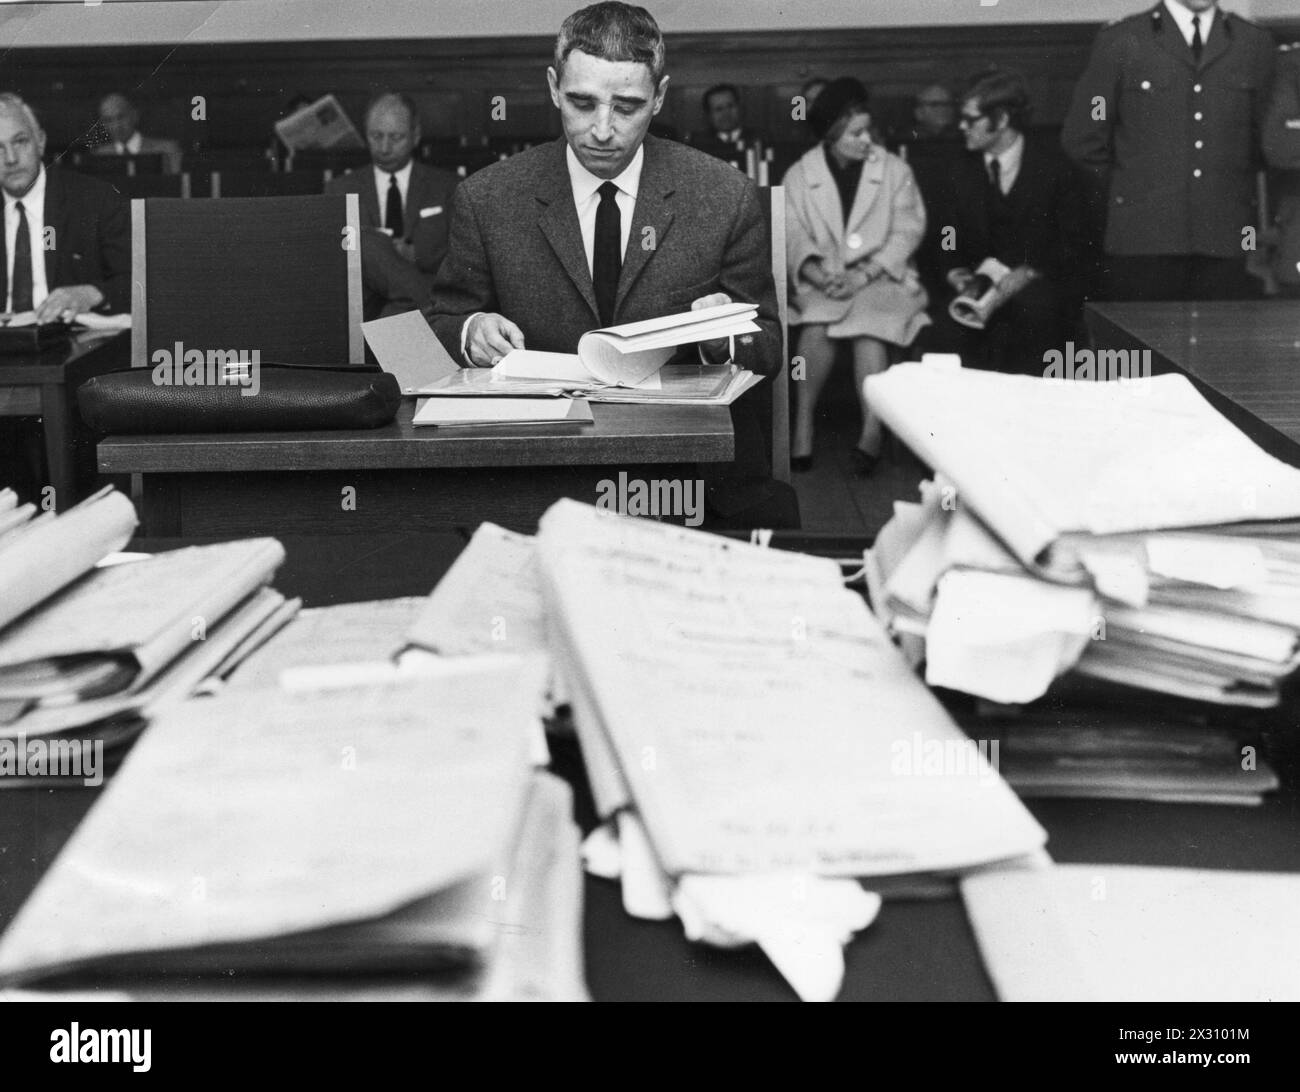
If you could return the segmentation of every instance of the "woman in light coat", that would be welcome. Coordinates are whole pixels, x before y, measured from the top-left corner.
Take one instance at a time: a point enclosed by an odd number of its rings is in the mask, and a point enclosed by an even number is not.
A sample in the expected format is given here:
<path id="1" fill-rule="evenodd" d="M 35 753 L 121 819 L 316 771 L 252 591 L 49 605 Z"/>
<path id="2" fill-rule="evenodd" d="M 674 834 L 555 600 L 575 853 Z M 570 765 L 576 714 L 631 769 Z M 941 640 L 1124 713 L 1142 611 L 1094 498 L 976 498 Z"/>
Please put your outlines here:
<path id="1" fill-rule="evenodd" d="M 797 360 L 793 370 L 796 414 L 792 450 L 792 466 L 803 471 L 812 465 L 814 409 L 834 363 L 837 340 L 850 340 L 853 346 L 855 379 L 862 410 L 862 430 L 854 454 L 855 470 L 868 475 L 879 458 L 882 439 L 880 423 L 868 406 L 863 389 L 864 379 L 887 368 L 889 346 L 908 346 L 929 320 L 925 313 L 927 299 L 911 260 L 924 235 L 926 224 L 923 202 L 907 163 L 872 143 L 867 91 L 857 79 L 843 78 L 832 81 L 813 103 L 808 118 L 820 141 L 785 174 L 787 258 L 791 290 L 790 323 L 799 327 L 796 355 L 804 361 L 801 379 Z"/>

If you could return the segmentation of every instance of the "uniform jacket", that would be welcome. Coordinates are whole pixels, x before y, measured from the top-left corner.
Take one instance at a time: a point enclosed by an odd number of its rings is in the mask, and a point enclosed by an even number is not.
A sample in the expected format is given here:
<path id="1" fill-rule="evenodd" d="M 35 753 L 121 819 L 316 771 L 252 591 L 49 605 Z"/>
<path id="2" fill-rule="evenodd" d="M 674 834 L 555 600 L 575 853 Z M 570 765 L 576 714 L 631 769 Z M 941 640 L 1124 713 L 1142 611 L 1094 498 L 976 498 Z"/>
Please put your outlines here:
<path id="1" fill-rule="evenodd" d="M 436 279 L 428 319 L 453 358 L 461 361 L 460 329 L 470 313 L 498 312 L 522 328 L 528 348 L 573 353 L 582 334 L 601 325 L 569 179 L 563 138 L 522 152 L 475 173 L 457 188 L 448 255 Z M 768 236 L 755 185 L 739 171 L 692 148 L 647 135 L 640 185 L 616 296 L 615 325 L 687 310 L 694 299 L 719 291 L 738 301 L 757 303 L 760 333 L 736 338 L 736 363 L 760 374 L 772 374 L 780 365 L 780 338 Z"/>
<path id="2" fill-rule="evenodd" d="M 1198 68 L 1186 41 L 1163 5 L 1119 21 L 1099 31 L 1087 68 L 1077 84 L 1062 135 L 1063 146 L 1072 159 L 1096 172 L 1107 188 L 1106 252 L 1124 255 L 1203 255 L 1241 258 L 1244 228 L 1255 225 L 1254 174 L 1260 165 L 1259 138 L 1274 64 L 1272 35 L 1242 18 L 1219 8 Z"/>
<path id="3" fill-rule="evenodd" d="M 917 332 L 929 322 L 925 312 L 927 297 L 911 259 L 925 235 L 926 212 L 910 168 L 901 158 L 876 147 L 865 162 L 846 225 L 838 189 L 828 166 L 824 146 L 820 144 L 801 156 L 784 177 L 787 208 L 787 261 L 792 323 L 828 323 L 831 337 L 871 336 L 900 345 L 909 345 Z M 887 273 L 848 299 L 836 301 L 798 275 L 805 260 L 820 255 L 831 272 L 841 272 L 850 264 L 875 259 Z"/>
<path id="4" fill-rule="evenodd" d="M 459 179 L 450 172 L 413 162 L 403 213 L 403 240 L 414 245 L 417 268 L 423 273 L 435 274 L 447 253 L 453 194 Z M 362 228 L 377 229 L 384 227 L 383 211 L 387 195 L 377 194 L 373 167 L 368 165 L 330 180 L 325 187 L 325 193 L 332 195 L 354 193 L 358 195 Z"/>
<path id="5" fill-rule="evenodd" d="M 110 314 L 125 312 L 131 309 L 131 230 L 128 204 L 111 185 L 103 181 L 56 168 L 46 170 L 44 221 L 47 231 L 52 230 L 53 246 L 45 250 L 46 276 L 48 289 L 87 284 L 96 286 L 105 296 L 105 303 L 98 309 Z M 0 231 L 0 307 L 8 294 L 8 259 L 4 234 Z M 33 239 L 33 246 L 41 245 L 40 240 Z"/>
<path id="6" fill-rule="evenodd" d="M 1277 279 L 1290 285 L 1300 284 L 1300 156 L 1300 42 L 1281 48 L 1274 86 L 1264 124 L 1263 150 L 1269 164 L 1278 170 L 1275 189 L 1275 217 L 1280 236 L 1273 266 Z"/>

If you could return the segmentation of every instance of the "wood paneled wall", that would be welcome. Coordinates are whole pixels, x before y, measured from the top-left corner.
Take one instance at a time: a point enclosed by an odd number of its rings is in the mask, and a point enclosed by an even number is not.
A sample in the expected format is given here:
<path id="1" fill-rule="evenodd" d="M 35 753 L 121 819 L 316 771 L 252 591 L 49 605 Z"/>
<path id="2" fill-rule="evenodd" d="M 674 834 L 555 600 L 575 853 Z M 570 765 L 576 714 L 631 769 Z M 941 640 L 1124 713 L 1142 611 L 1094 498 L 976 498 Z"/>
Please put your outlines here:
<path id="1" fill-rule="evenodd" d="M 0 86 L 22 93 L 39 110 L 55 150 L 76 141 L 93 126 L 97 98 L 108 90 L 123 89 L 142 107 L 144 132 L 178 138 L 190 149 L 264 147 L 285 103 L 296 94 L 336 93 L 359 125 L 363 103 L 378 88 L 405 90 L 419 102 L 426 136 L 518 139 L 558 133 L 558 120 L 546 93 L 544 74 L 552 38 L 485 39 L 358 41 L 11 50 L 0 57 Z M 910 97 L 925 83 L 942 80 L 959 82 L 991 63 L 1021 69 L 1032 84 L 1038 123 L 1059 124 L 1097 28 L 1091 23 L 682 35 L 668 37 L 670 92 L 662 120 L 682 131 L 703 127 L 699 95 L 710 84 L 726 80 L 742 87 L 747 123 L 776 140 L 800 138 L 800 126 L 791 119 L 790 101 L 808 75 L 857 75 L 872 88 L 878 112 L 888 126 L 905 124 Z M 1300 38 L 1300 19 L 1272 26 L 1280 41 Z M 192 118 L 192 101 L 202 96 L 207 120 Z M 503 96 L 505 118 L 492 118 L 495 96 Z"/>

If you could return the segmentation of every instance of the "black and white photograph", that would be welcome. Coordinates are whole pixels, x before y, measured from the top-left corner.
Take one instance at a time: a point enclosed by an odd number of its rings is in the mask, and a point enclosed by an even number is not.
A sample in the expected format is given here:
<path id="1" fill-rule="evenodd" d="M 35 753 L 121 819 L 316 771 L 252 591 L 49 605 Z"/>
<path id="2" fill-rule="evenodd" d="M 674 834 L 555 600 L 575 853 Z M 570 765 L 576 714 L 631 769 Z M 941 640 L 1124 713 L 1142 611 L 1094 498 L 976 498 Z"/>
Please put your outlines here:
<path id="1" fill-rule="evenodd" d="M 995 1038 L 1025 1076 L 1055 1055 L 1076 1074 L 1274 1066 L 1286 1041 L 1271 1002 L 1300 1000 L 1300 15 L 1296 0 L 535 0 L 20 0 L 0 3 L 0 993 L 16 1075 L 192 1074 L 210 1052 L 235 1076 L 260 1048 L 277 1056 L 264 1075 L 337 1075 L 328 1041 L 407 1026 L 364 1002 L 874 1002 L 890 1050 L 955 1075 Z M 987 1005 L 938 1022 L 907 1002 L 1031 1002 L 1015 1032 Z M 428 1057 L 419 1032 L 384 1056 L 392 1066 Z M 249 1002 L 329 1002 L 281 1019 Z M 319 1049 L 283 1051 L 290 1026 L 310 1028 Z"/>

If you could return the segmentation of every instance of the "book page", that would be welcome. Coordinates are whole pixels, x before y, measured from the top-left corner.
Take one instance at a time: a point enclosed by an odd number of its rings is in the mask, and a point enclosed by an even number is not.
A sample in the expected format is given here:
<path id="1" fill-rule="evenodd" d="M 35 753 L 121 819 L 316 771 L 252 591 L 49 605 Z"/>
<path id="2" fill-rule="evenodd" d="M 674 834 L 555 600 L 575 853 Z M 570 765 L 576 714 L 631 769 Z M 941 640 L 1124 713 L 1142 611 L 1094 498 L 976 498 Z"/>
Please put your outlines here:
<path id="1" fill-rule="evenodd" d="M 527 786 L 527 732 L 535 717 L 546 666 L 502 659 L 500 670 L 307 696 L 256 690 L 187 703 L 153 721 L 97 804 L 73 835 L 0 941 L 0 976 L 13 981 L 36 968 L 58 966 L 119 952 L 146 952 L 246 941 L 378 917 L 474 875 L 502 860 L 515 829 Z"/>
<path id="2" fill-rule="evenodd" d="M 1024 853 L 1041 845 L 1046 835 L 988 764 L 964 747 L 965 738 L 903 660 L 859 597 L 843 588 L 835 562 L 752 547 L 704 534 L 606 514 L 570 501 L 560 501 L 544 515 L 538 545 L 558 625 L 577 652 L 624 776 L 663 865 L 669 873 L 799 871 L 837 876 L 864 876 L 963 867 Z M 930 775 L 913 757 L 930 743 L 961 752 L 962 770 Z"/>
<path id="3" fill-rule="evenodd" d="M 886 424 L 930 465 L 956 483 L 960 497 L 1029 566 L 1063 533 L 1075 531 L 1094 535 L 1300 516 L 1300 472 L 1267 454 L 1211 407 L 1186 378 L 1175 374 L 1112 382 L 1051 380 L 962 369 L 941 370 L 918 364 L 902 364 L 868 380 L 868 396 Z"/>
<path id="4" fill-rule="evenodd" d="M 402 394 L 413 395 L 421 392 L 424 387 L 461 371 L 460 366 L 451 358 L 419 311 L 410 311 L 362 323 L 362 333 L 381 368 L 397 378 Z"/>

